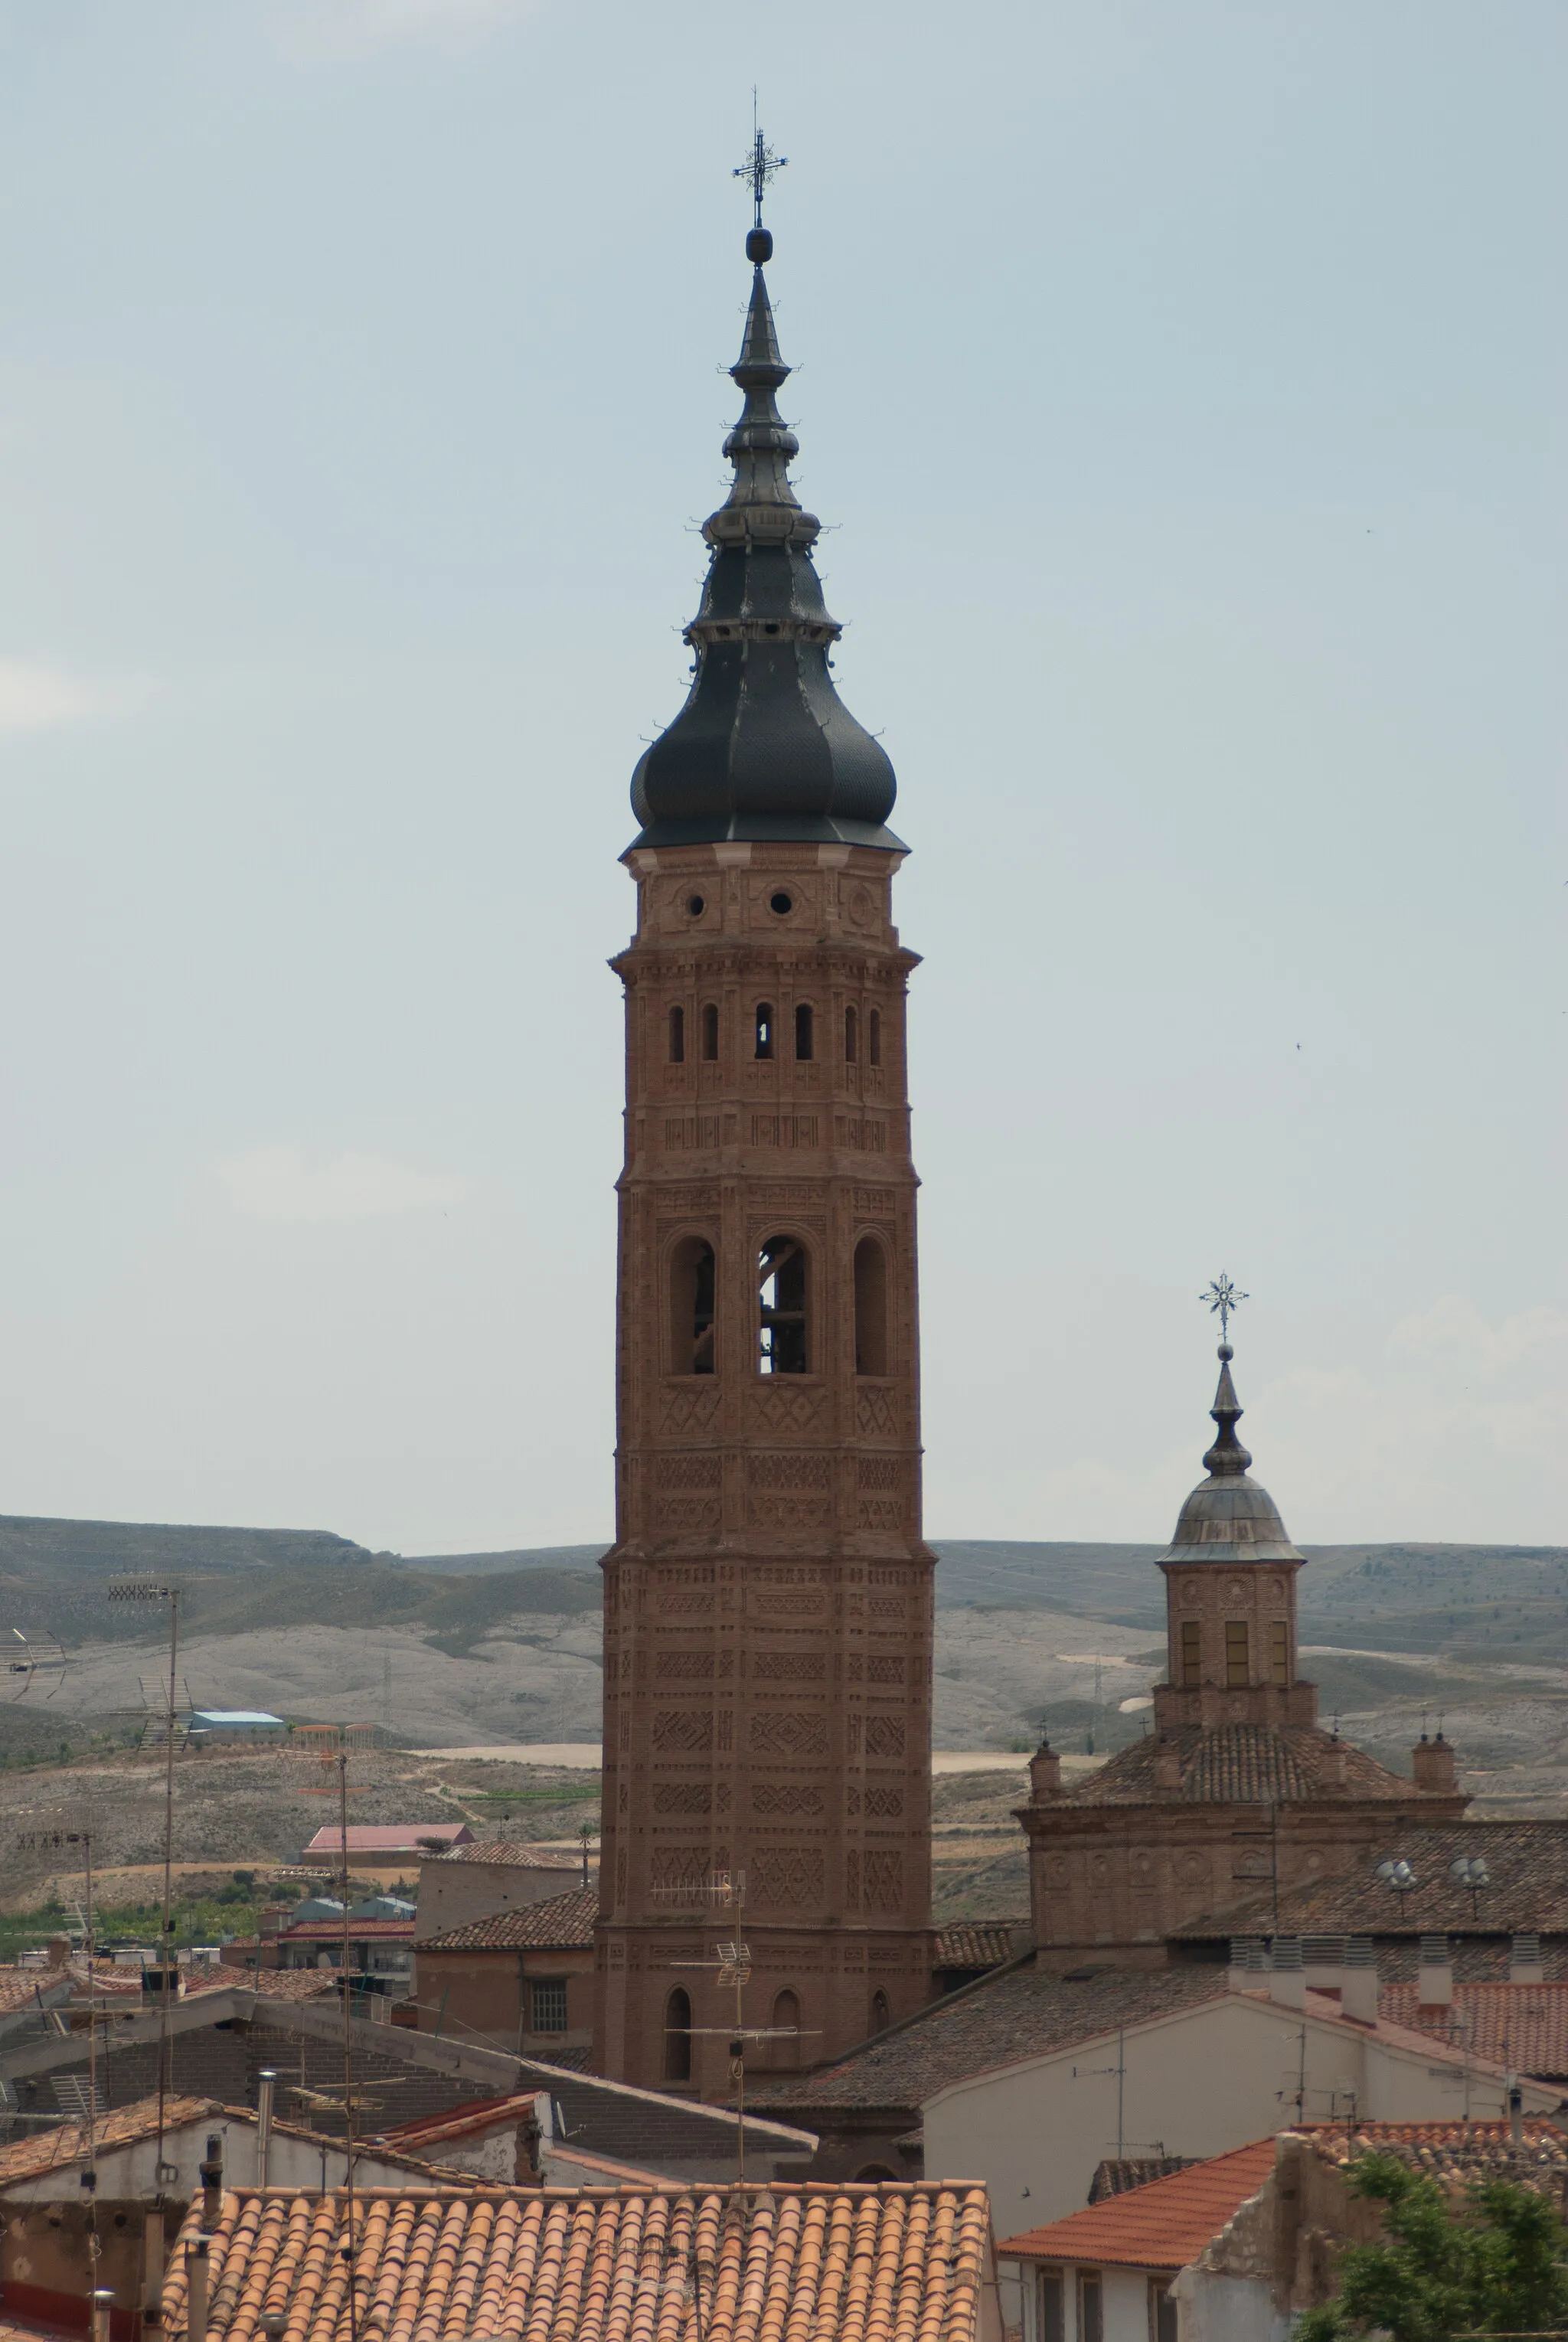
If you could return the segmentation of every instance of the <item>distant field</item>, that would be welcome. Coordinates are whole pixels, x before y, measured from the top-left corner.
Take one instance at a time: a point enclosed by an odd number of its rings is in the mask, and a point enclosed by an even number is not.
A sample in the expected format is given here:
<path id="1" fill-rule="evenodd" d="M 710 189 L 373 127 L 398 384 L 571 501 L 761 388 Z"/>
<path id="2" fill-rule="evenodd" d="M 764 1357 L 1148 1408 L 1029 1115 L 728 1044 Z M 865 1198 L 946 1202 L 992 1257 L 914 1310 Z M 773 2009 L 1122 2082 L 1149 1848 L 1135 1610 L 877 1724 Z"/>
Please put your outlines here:
<path id="1" fill-rule="evenodd" d="M 514 1549 L 472 1556 L 382 1556 L 330 1534 L 17 1519 L 0 1517 L 0 1628 L 59 1635 L 70 1665 L 53 1698 L 0 1705 L 0 1767 L 49 1764 L 104 1736 L 125 1738 L 155 1696 L 161 1616 L 107 1600 L 108 1580 L 125 1570 L 166 1572 L 182 1584 L 182 1692 L 197 1704 L 267 1706 L 292 1718 L 373 1722 L 413 1747 L 594 1739 L 600 1710 L 598 1546 Z M 1423 1724 L 1443 1716 L 1485 1808 L 1536 1813 L 1568 1809 L 1568 1549 L 1409 1544 L 1311 1548 L 1301 1585 L 1304 1671 L 1320 1684 L 1323 1716 L 1400 1767 Z M 1163 1668 L 1163 1592 L 1154 1545 L 940 1540 L 934 1737 L 943 1749 L 1031 1746 L 1043 1726 L 1067 1749 L 1114 1748 L 1146 1728 L 1148 1690 Z"/>

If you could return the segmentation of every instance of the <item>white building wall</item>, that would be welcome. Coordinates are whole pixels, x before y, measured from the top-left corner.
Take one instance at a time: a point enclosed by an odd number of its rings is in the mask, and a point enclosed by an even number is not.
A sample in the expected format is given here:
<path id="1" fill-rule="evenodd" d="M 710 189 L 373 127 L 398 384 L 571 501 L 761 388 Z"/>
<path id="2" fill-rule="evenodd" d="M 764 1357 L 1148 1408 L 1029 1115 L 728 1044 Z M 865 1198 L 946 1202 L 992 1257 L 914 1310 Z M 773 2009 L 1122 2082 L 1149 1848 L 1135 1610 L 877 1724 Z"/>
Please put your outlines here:
<path id="1" fill-rule="evenodd" d="M 1157 2152 L 1205 2158 L 1271 2135 L 1297 2119 L 1319 2120 L 1351 2111 L 1371 2120 L 1458 2119 L 1467 2109 L 1462 2073 L 1421 2047 L 1397 2051 L 1343 2021 L 1317 2018 L 1250 1995 L 1233 1995 L 1127 2030 L 1119 2058 L 1115 2034 L 1058 2054 L 994 2070 L 939 2092 L 923 2107 L 925 2176 L 982 2177 L 991 2189 L 996 2236 L 1002 2239 L 1083 2208 L 1097 2163 L 1118 2151 L 1118 2077 L 1111 2069 L 1123 2063 L 1121 2147 L 1129 2157 Z M 1505 2111 L 1502 2081 L 1477 2076 L 1469 2086 L 1468 2113 L 1494 2120 Z M 1556 2090 L 1530 2084 L 1525 2089 L 1525 2111 L 1549 2113 L 1559 2100 Z"/>
<path id="2" fill-rule="evenodd" d="M 1286 2342 L 1293 2319 L 1275 2307 L 1270 2285 L 1262 2278 L 1228 2277 L 1190 2267 L 1179 2274 L 1172 2289 L 1177 2305 L 1178 2342 Z"/>

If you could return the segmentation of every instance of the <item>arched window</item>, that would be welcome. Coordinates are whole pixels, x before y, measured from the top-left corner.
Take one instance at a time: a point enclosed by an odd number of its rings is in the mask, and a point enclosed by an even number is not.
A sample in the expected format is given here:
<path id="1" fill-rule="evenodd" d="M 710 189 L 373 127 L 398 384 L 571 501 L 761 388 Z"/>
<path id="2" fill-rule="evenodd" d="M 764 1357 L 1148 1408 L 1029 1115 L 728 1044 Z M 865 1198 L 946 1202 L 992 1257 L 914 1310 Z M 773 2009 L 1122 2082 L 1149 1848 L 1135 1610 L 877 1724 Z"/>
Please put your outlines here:
<path id="1" fill-rule="evenodd" d="M 872 2162 L 860 2168 L 854 2175 L 854 2184 L 882 2183 L 894 2181 L 897 2175 L 885 2164 L 879 2162 Z"/>
<path id="2" fill-rule="evenodd" d="M 846 1063 L 853 1064 L 857 1061 L 858 1050 L 858 1015 L 855 1007 L 850 1006 L 844 1012 L 844 1057 Z"/>
<path id="3" fill-rule="evenodd" d="M 868 1024 L 868 1054 L 870 1065 L 879 1066 L 882 1062 L 882 1022 L 880 1010 L 874 1008 L 869 1012 Z"/>
<path id="4" fill-rule="evenodd" d="M 885 1991 L 879 1987 L 873 1995 L 871 2007 L 871 2030 L 874 2035 L 886 2029 L 891 2021 L 889 2002 Z"/>
<path id="5" fill-rule="evenodd" d="M 705 1062 L 716 1062 L 719 1056 L 719 1009 L 717 1004 L 710 1003 L 704 1006 L 702 1011 L 702 1056 Z"/>
<path id="6" fill-rule="evenodd" d="M 854 1257 L 855 1371 L 862 1376 L 886 1376 L 890 1371 L 887 1314 L 887 1267 L 885 1252 L 878 1238 L 867 1235 L 857 1243 Z"/>
<path id="7" fill-rule="evenodd" d="M 777 1994 L 774 2000 L 771 2023 L 777 2037 L 770 2045 L 770 2063 L 775 2067 L 788 2069 L 798 2063 L 800 2005 L 796 1993 L 786 1988 Z"/>
<path id="8" fill-rule="evenodd" d="M 762 1002 L 756 1006 L 754 1026 L 754 1056 L 758 1059 L 769 1059 L 774 1056 L 774 1009 L 771 1003 Z"/>
<path id="9" fill-rule="evenodd" d="M 677 1005 L 671 1007 L 668 1014 L 668 1057 L 672 1064 L 684 1063 L 685 1052 L 684 1033 L 684 1011 L 682 1006 Z"/>
<path id="10" fill-rule="evenodd" d="M 794 1056 L 799 1061 L 811 1061 L 814 1052 L 814 1011 L 808 1004 L 798 1004 L 794 1012 Z"/>
<path id="11" fill-rule="evenodd" d="M 759 1298 L 758 1370 L 764 1375 L 808 1373 L 807 1257 L 804 1246 L 794 1236 L 779 1236 L 768 1238 L 759 1249 L 756 1270 Z"/>
<path id="12" fill-rule="evenodd" d="M 670 1259 L 670 1372 L 676 1375 L 711 1374 L 714 1373 L 714 1253 L 712 1245 L 699 1236 L 687 1236 L 675 1245 Z"/>
<path id="13" fill-rule="evenodd" d="M 684 2082 L 690 2080 L 692 2068 L 692 2012 L 689 1994 L 678 1986 L 670 1993 L 666 2004 L 664 2071 L 666 2081 Z"/>

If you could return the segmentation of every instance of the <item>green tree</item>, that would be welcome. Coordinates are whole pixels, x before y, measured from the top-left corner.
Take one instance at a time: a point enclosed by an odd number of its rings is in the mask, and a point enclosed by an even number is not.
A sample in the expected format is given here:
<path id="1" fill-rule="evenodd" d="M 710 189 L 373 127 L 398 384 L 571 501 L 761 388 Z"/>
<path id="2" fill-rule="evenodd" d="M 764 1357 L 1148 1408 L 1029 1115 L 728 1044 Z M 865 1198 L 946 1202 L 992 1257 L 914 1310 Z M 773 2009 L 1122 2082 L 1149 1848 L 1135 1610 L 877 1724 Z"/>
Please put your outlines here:
<path id="1" fill-rule="evenodd" d="M 1355 2159 L 1346 2177 L 1351 2194 L 1383 2206 L 1383 2241 L 1348 2247 L 1339 2260 L 1339 2297 L 1330 2306 L 1306 2313 L 1296 2327 L 1295 2342 L 1347 2342 L 1380 2330 L 1394 2342 L 1452 2342 L 1456 2336 L 1568 2330 L 1568 2230 L 1553 2205 L 1534 2190 L 1510 2181 L 1490 2179 L 1470 2187 L 1466 2209 L 1456 2212 L 1440 2186 L 1388 2154 L 1371 2153 Z"/>

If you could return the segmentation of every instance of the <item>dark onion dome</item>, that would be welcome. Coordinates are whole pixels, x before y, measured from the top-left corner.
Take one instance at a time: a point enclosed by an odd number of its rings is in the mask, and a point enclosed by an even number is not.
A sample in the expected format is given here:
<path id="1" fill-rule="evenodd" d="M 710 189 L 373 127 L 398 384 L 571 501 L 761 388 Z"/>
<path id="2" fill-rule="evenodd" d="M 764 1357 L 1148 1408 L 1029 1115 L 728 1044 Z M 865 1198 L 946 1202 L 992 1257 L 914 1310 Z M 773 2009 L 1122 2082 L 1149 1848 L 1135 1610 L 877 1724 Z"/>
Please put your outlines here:
<path id="1" fill-rule="evenodd" d="M 826 609 L 811 554 L 822 525 L 800 505 L 787 474 L 799 443 L 779 415 L 774 395 L 791 371 L 782 361 L 761 263 L 772 249 L 765 231 L 748 239 L 748 254 L 756 263 L 740 360 L 729 371 L 744 394 L 744 411 L 723 446 L 736 472 L 730 495 L 703 526 L 712 554 L 698 615 L 684 632 L 695 656 L 692 686 L 682 713 L 644 755 L 633 777 L 632 804 L 643 826 L 636 846 L 654 847 L 726 840 L 823 841 L 904 849 L 884 825 L 896 796 L 894 770 L 883 748 L 843 706 L 831 676 L 828 655 L 843 630 Z"/>
<path id="2" fill-rule="evenodd" d="M 1303 1562 L 1305 1557 L 1291 1542 L 1273 1498 L 1248 1476 L 1252 1456 L 1236 1437 L 1235 1424 L 1243 1413 L 1229 1369 L 1233 1352 L 1227 1341 L 1220 1346 L 1221 1374 L 1212 1416 L 1218 1426 L 1216 1439 L 1203 1459 L 1209 1476 L 1183 1503 L 1171 1547 L 1160 1557 L 1163 1563 L 1220 1562 Z"/>

